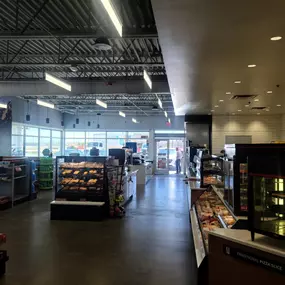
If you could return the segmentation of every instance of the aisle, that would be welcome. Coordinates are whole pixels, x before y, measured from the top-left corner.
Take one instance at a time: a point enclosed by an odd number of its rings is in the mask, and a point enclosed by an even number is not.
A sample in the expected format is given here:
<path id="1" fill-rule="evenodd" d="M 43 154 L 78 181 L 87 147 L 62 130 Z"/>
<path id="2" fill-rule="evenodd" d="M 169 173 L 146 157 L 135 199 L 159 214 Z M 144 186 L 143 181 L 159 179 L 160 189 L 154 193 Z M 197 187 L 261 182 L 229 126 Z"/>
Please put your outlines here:
<path id="1" fill-rule="evenodd" d="M 109 220 L 98 223 L 89 222 L 49 221 L 49 207 L 48 203 L 51 198 L 51 193 L 44 193 L 39 200 L 18 206 L 11 210 L 0 212 L 0 230 L 8 234 L 8 247 L 10 258 L 6 277 L 0 280 L 0 284 L 11 285 L 23 284 L 36 285 L 60 285 L 64 284 L 75 285 L 116 285 L 157 285 L 164 284 L 195 285 L 196 275 L 194 253 L 191 237 L 184 185 L 181 178 L 173 176 L 157 176 L 149 183 L 145 191 L 138 193 L 129 205 L 126 218 L 119 220 Z"/>

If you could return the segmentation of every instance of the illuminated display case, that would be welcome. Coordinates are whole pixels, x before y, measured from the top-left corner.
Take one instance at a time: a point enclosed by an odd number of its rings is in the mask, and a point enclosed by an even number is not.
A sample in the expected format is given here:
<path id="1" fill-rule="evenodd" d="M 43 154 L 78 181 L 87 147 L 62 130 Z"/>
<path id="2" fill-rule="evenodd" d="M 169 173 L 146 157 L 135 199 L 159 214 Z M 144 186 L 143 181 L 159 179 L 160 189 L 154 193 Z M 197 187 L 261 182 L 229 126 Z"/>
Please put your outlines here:
<path id="1" fill-rule="evenodd" d="M 235 144 L 228 147 L 225 145 L 226 154 L 230 159 L 233 158 L 233 172 L 227 172 L 226 162 L 224 162 L 225 184 L 233 183 L 229 188 L 228 186 L 229 191 L 227 191 L 227 187 L 225 187 L 224 197 L 229 206 L 236 216 L 247 216 L 248 212 L 248 179 L 247 160 L 249 156 L 254 156 L 261 157 L 269 155 L 275 155 L 277 156 L 285 151 L 285 144 Z M 227 182 L 230 175 L 232 181 Z M 230 149 L 229 156 L 228 155 L 228 149 Z"/>
<path id="2" fill-rule="evenodd" d="M 200 177 L 201 175 L 201 187 L 206 187 L 210 185 L 214 185 L 218 187 L 223 187 L 224 185 L 224 181 L 223 162 L 223 158 L 217 156 L 211 155 L 206 155 L 202 157 L 201 162 Z"/>
<path id="3" fill-rule="evenodd" d="M 254 233 L 260 233 L 272 237 L 285 240 L 285 193 L 284 189 L 285 177 L 285 153 L 281 154 L 283 155 L 277 156 L 249 157 L 248 159 L 249 183 L 248 199 L 249 203 L 249 229 L 252 235 L 252 240 L 254 240 Z"/>

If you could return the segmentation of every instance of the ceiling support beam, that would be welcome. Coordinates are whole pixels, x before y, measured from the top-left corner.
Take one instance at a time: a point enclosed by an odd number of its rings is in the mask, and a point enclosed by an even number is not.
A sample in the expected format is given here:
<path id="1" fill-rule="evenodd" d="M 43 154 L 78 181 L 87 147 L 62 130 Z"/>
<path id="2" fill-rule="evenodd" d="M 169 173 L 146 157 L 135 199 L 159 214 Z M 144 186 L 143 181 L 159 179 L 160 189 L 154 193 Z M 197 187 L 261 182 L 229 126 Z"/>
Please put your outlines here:
<path id="1" fill-rule="evenodd" d="M 164 63 L 120 63 L 116 62 L 118 63 L 88 63 L 88 66 L 95 67 L 164 67 Z M 8 62 L 10 63 L 0 63 L 0 67 L 20 67 L 20 68 L 24 67 L 28 67 L 29 69 L 37 67 L 47 67 L 45 68 L 52 67 L 71 67 L 72 64 L 64 63 L 14 63 Z M 84 62 L 81 62 L 76 64 L 78 66 L 87 64 Z"/>

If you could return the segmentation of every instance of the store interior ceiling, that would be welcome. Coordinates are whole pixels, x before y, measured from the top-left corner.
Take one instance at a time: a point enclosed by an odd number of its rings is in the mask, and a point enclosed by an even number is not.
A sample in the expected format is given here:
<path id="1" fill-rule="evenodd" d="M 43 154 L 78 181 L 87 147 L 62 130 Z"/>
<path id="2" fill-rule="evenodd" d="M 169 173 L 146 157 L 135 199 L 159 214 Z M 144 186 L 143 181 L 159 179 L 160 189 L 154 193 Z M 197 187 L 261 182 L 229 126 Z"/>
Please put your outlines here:
<path id="1" fill-rule="evenodd" d="M 284 113 L 285 107 L 285 59 L 284 55 L 285 43 L 285 20 L 284 16 L 285 0 L 266 1 L 268 0 L 234 1 L 221 0 L 213 1 L 189 0 L 151 0 L 169 84 L 176 115 L 191 114 L 205 114 L 209 113 L 218 114 L 240 115 L 245 114 L 258 114 L 267 115 Z M 250 98 L 244 99 L 230 99 L 235 95 L 254 95 Z M 280 35 L 283 39 L 275 42 L 270 39 Z M 234 83 L 238 80 L 242 83 Z"/>
<path id="2" fill-rule="evenodd" d="M 1 96 L 15 96 L 34 102 L 39 99 L 55 104 L 58 110 L 68 113 L 83 113 L 101 112 L 105 114 L 117 114 L 122 111 L 129 115 L 135 114 L 144 116 L 163 115 L 165 110 L 174 116 L 174 111 L 166 75 L 163 58 L 150 0 L 126 1 L 111 1 L 123 24 L 123 37 L 120 37 L 113 25 L 100 0 L 79 0 L 75 1 L 63 0 L 12 0 L 10 1 L 0 1 L 1 18 L 0 25 L 0 78 Z M 45 72 L 47 72 L 72 84 L 72 93 L 45 81 Z M 145 69 L 153 82 L 153 87 L 151 91 L 142 77 Z M 108 104 L 108 108 L 104 109 L 95 104 L 96 99 L 102 100 Z M 104 50 L 96 48 L 97 41 L 107 43 Z M 158 98 L 162 101 L 163 109 L 158 107 Z"/>
<path id="3" fill-rule="evenodd" d="M 284 0 L 273 0 L 269 6 L 267 0 L 240 1 L 237 5 L 225 0 L 212 1 L 186 0 L 115 0 L 111 1 L 123 25 L 123 36 L 120 37 L 102 4 L 102 0 L 12 0 L 0 2 L 1 17 L 0 26 L 0 80 L 1 96 L 17 96 L 31 102 L 41 99 L 56 105 L 56 109 L 71 114 L 80 113 L 84 114 L 99 113 L 114 115 L 123 110 L 127 115 L 148 116 L 164 116 L 166 110 L 168 116 L 191 114 L 264 115 L 283 114 L 285 109 L 285 99 L 283 95 L 285 88 L 285 68 L 283 54 L 285 42 L 284 28 L 285 20 L 283 13 L 285 6 Z M 47 72 L 72 84 L 71 93 L 44 80 Z M 152 80 L 152 90 L 148 87 L 142 76 L 145 70 Z M 107 110 L 95 104 L 97 98 L 109 104 Z M 277 36 L 284 37 L 277 42 L 270 39 Z M 163 109 L 158 106 L 158 99 L 162 101 Z"/>

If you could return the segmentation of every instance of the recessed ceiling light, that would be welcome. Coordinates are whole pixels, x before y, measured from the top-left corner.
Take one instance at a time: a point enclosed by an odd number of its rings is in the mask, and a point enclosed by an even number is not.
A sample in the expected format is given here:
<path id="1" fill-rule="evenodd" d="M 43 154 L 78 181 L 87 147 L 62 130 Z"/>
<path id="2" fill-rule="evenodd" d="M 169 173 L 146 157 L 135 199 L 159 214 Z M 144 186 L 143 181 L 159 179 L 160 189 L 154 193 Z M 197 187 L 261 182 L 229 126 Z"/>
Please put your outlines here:
<path id="1" fill-rule="evenodd" d="M 273 92 L 274 91 L 269 91 L 271 90 L 267 91 L 267 94 L 272 94 Z"/>
<path id="2" fill-rule="evenodd" d="M 219 99 L 219 102 L 223 102 L 225 101 L 221 99 L 220 101 Z"/>
<path id="3" fill-rule="evenodd" d="M 245 107 L 249 107 L 248 103 L 247 105 L 246 103 Z"/>
<path id="4" fill-rule="evenodd" d="M 242 82 L 238 80 L 233 82 L 236 84 L 240 84 Z"/>
<path id="5" fill-rule="evenodd" d="M 282 37 L 280 36 L 273 36 L 275 37 L 271 37 L 272 42 L 273 41 L 277 41 L 282 39 Z"/>
<path id="6" fill-rule="evenodd" d="M 215 104 L 215 108 L 218 108 L 220 106 L 216 105 Z"/>
<path id="7" fill-rule="evenodd" d="M 226 92 L 226 95 L 230 95 L 232 93 L 230 92 Z"/>
<path id="8" fill-rule="evenodd" d="M 238 112 L 239 112 L 243 111 L 239 109 Z"/>
<path id="9" fill-rule="evenodd" d="M 211 110 L 211 112 L 214 112 L 214 110 Z"/>
<path id="10" fill-rule="evenodd" d="M 281 107 L 281 105 L 279 104 L 276 105 L 277 107 Z"/>
<path id="11" fill-rule="evenodd" d="M 235 115 L 235 113 L 232 113 L 232 115 Z"/>
<path id="12" fill-rule="evenodd" d="M 267 109 L 266 109 L 267 112 L 271 110 Z"/>
<path id="13" fill-rule="evenodd" d="M 260 100 L 258 99 L 254 99 L 255 102 L 258 102 Z"/>
<path id="14" fill-rule="evenodd" d="M 260 115 L 260 113 L 257 113 L 257 115 Z"/>
<path id="15" fill-rule="evenodd" d="M 251 68 L 256 67 L 256 65 L 254 64 L 249 64 L 248 67 Z"/>

